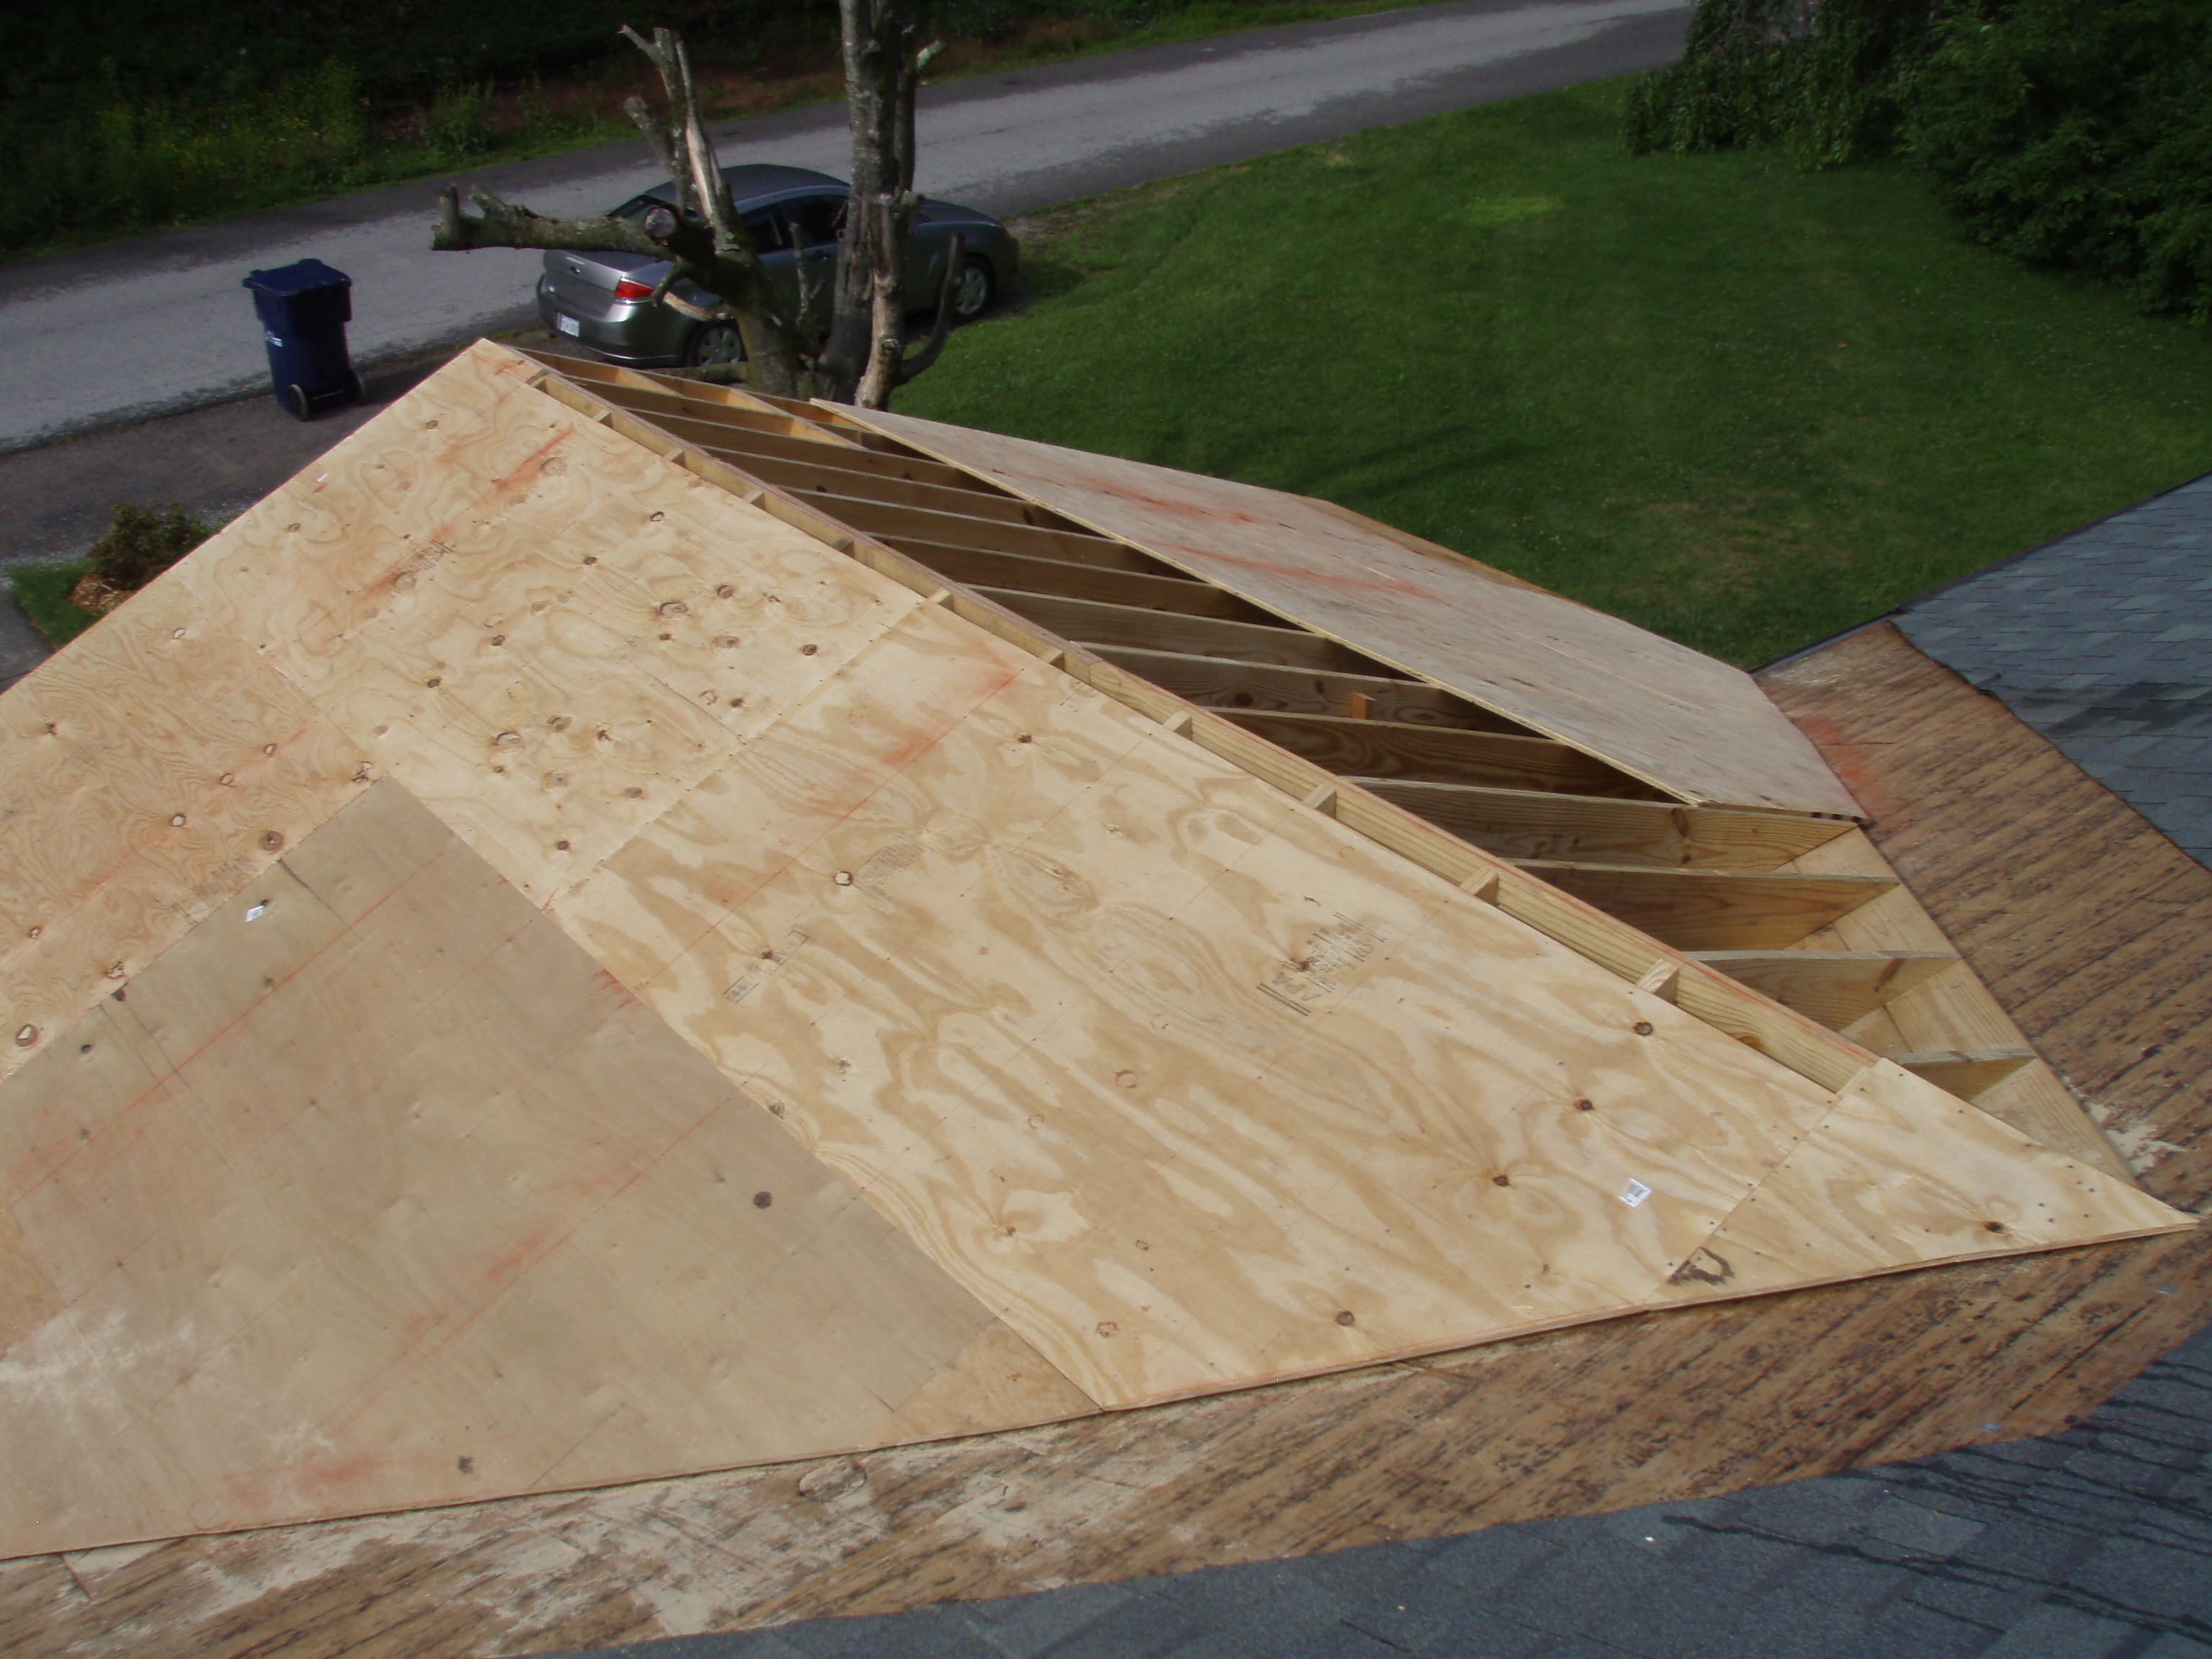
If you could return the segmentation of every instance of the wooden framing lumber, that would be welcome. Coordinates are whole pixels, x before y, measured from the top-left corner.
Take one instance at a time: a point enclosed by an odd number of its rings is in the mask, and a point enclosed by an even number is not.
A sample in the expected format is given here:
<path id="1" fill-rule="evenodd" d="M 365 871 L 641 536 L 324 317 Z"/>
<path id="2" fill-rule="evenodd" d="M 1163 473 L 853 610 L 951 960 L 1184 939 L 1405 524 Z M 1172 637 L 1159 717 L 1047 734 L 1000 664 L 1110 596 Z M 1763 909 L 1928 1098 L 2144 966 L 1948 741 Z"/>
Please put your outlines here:
<path id="1" fill-rule="evenodd" d="M 1725 808 L 1692 808 L 1668 803 L 1591 797 L 1480 785 L 1355 777 L 1348 779 L 1501 856 L 1516 859 L 1742 871 L 1771 871 L 1839 834 L 1846 826 L 1834 820 Z"/>
<path id="2" fill-rule="evenodd" d="M 936 541 L 895 530 L 871 532 L 884 545 L 898 546 L 949 580 L 969 582 L 978 579 L 957 574 L 953 565 L 962 560 L 1006 559 L 1022 561 L 1018 569 L 1042 564 L 1127 573 L 1175 581 L 1194 592 L 1219 592 L 1223 591 L 1166 567 L 1139 550 L 1110 540 L 1072 538 L 1060 546 L 1040 553 L 1023 554 Z M 1027 585 L 1021 581 L 995 581 L 985 586 L 1018 587 Z"/>
<path id="3" fill-rule="evenodd" d="M 1567 745 L 1531 734 L 1467 731 L 1358 717 L 1253 710 L 1224 711 L 1245 729 L 1342 775 L 1381 780 L 1485 785 L 1503 788 L 1555 790 L 1578 795 L 1669 801 L 1650 786 Z"/>
<path id="4" fill-rule="evenodd" d="M 1894 886 L 1894 879 L 1878 877 L 1668 869 L 1594 863 L 1523 860 L 1521 867 L 1620 918 L 1662 941 L 1682 951 L 1780 947 L 1793 944 Z"/>
<path id="5" fill-rule="evenodd" d="M 723 451 L 734 463 L 764 480 L 799 492 L 867 500 L 875 502 L 1026 525 L 1044 523 L 1045 527 L 1059 527 L 1044 511 L 1003 493 L 968 485 L 902 479 L 872 472 L 744 452 L 734 448 Z"/>
<path id="6" fill-rule="evenodd" d="M 1225 590 L 1180 575 L 1109 569 L 1093 565 L 912 543 L 915 556 L 948 579 L 988 590 L 1093 600 L 1128 607 L 1267 624 L 1274 620 Z"/>
<path id="7" fill-rule="evenodd" d="M 1961 1099 L 1972 1101 L 2037 1059 L 2031 1048 L 1966 1051 L 1942 1051 L 1905 1054 L 1890 1056 L 1901 1066 Z"/>
<path id="8" fill-rule="evenodd" d="M 1698 951 L 1690 953 L 1696 959 L 1834 1029 L 1843 1029 L 1913 989 L 1960 959 L 1952 951 L 1934 950 L 1790 951 Z"/>
<path id="9" fill-rule="evenodd" d="M 1262 624 L 1162 611 L 1051 595 L 984 589 L 992 598 L 1070 640 L 1095 647 L 1118 646 L 1179 652 L 1232 660 L 1391 678 L 1391 672 L 1368 658 L 1323 637 L 1282 623 Z"/>
<path id="10" fill-rule="evenodd" d="M 819 423 L 769 405 L 738 388 L 681 382 L 611 364 L 533 352 L 522 355 L 570 380 L 588 383 L 609 404 L 651 410 L 659 417 L 695 420 L 711 427 L 767 432 L 799 439 L 837 450 L 864 448 L 859 434 L 835 434 Z"/>
<path id="11" fill-rule="evenodd" d="M 1340 713 L 1353 696 L 1364 698 L 1376 718 L 1422 725 L 1486 731 L 1512 729 L 1504 720 L 1442 690 L 1422 683 L 1352 673 L 1322 671 L 1128 646 L 1102 645 L 1094 647 L 1098 657 L 1124 665 L 1153 683 L 1197 705 L 1232 709 L 1273 709 L 1321 714 Z"/>
<path id="12" fill-rule="evenodd" d="M 834 493 L 806 491 L 805 495 L 851 528 L 862 532 L 1049 559 L 1084 561 L 1085 550 L 1101 545 L 1118 548 L 1121 544 L 1085 532 L 892 504 Z"/>

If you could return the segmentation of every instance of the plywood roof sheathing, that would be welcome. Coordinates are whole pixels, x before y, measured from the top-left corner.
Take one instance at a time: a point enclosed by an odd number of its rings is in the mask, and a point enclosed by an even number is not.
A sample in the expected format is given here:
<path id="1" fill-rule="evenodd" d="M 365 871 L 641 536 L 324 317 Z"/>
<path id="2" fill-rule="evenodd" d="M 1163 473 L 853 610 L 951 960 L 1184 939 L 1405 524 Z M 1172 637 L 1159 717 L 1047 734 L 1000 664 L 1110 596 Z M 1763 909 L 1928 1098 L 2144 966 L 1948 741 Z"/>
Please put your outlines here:
<path id="1" fill-rule="evenodd" d="M 990 1431 L 1238 1389 L 1705 1300 L 2191 1226 L 2120 1176 L 2067 1157 L 1685 951 L 1688 948 L 1919 949 L 1814 940 L 1897 890 L 1832 819 L 1801 812 L 1768 842 L 1759 814 L 1511 788 L 1481 796 L 1497 822 L 1549 811 L 1578 837 L 1638 813 L 1654 860 L 1759 845 L 1758 869 L 1508 859 L 938 573 L 811 497 L 706 455 L 590 390 L 650 378 L 578 373 L 479 343 L 0 698 L 0 1556 L 556 1490 Z M 1474 733 L 1512 720 L 1395 666 L 1364 682 L 1416 691 Z M 726 392 L 699 403 L 822 428 L 806 414 Z M 1933 981 L 1864 1016 L 1902 1025 Z M 1328 672 L 1195 657 L 1244 673 Z"/>

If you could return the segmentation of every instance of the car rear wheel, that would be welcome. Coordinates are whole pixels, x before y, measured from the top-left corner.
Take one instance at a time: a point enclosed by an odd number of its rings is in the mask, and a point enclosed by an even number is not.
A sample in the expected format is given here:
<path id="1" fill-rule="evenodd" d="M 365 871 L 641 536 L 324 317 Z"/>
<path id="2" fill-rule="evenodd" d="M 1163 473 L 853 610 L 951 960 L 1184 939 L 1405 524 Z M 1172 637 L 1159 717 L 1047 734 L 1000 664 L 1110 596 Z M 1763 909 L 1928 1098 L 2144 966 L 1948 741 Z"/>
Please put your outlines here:
<path id="1" fill-rule="evenodd" d="M 988 309 L 994 297 L 995 285 L 992 267 L 982 255 L 970 254 L 964 258 L 953 289 L 952 310 L 955 319 L 960 322 L 972 321 Z"/>
<path id="2" fill-rule="evenodd" d="M 719 321 L 704 324 L 694 331 L 686 346 L 685 362 L 694 368 L 742 362 L 745 358 L 740 334 L 735 322 Z"/>

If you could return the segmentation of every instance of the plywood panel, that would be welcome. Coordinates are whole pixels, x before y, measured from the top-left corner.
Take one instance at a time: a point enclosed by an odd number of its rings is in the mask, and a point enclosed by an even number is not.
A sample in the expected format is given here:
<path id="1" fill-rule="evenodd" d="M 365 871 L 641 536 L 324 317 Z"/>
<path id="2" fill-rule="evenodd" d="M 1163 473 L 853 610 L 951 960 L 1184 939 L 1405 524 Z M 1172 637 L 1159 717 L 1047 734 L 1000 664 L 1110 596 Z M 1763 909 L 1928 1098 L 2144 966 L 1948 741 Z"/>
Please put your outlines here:
<path id="1" fill-rule="evenodd" d="M 2120 1235 L 2136 1226 L 2151 1232 L 2170 1227 L 2173 1212 L 2130 1182 L 2068 1160 L 1887 1060 L 1844 1091 L 1815 1128 L 1719 1227 L 1678 1274 L 1672 1293 L 1687 1296 L 1771 1289 L 1799 1282 L 1807 1266 L 1818 1262 L 1822 1278 L 1878 1273 L 1904 1249 L 1932 1261 L 2063 1244 L 2085 1223 Z"/>
<path id="2" fill-rule="evenodd" d="M 1091 1407 L 908 1240 L 611 980 L 585 952 L 395 783 L 377 784 L 135 978 L 127 1001 L 99 1006 L 0 1089 L 11 1189 L 0 1245 L 5 1310 L 0 1555 L 495 1496 L 1022 1423 Z"/>
<path id="3" fill-rule="evenodd" d="M 1424 552 L 1342 512 L 1270 490 L 878 411 L 862 412 L 866 424 L 1226 587 L 1273 611 L 1464 696 L 1692 800 L 1855 816 L 1858 807 L 1807 741 L 1741 672 L 1573 602 L 1488 576 L 1478 567 Z"/>
<path id="4" fill-rule="evenodd" d="M 222 631 L 177 584 L 165 580 L 113 613 L 0 698 L 0 822 L 7 838 L 0 865 L 0 1076 L 4 1078 L 365 787 L 368 754 L 301 697 L 246 644 Z"/>

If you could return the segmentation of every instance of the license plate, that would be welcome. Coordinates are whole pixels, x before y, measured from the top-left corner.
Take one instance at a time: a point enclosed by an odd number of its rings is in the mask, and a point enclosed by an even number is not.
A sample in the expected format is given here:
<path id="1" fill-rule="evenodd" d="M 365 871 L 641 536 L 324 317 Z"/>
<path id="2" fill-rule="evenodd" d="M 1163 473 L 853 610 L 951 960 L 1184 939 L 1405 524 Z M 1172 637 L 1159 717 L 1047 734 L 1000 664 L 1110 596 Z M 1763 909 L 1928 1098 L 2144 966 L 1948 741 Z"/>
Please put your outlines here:
<path id="1" fill-rule="evenodd" d="M 579 319 L 562 313 L 556 313 L 555 320 L 557 331 L 573 337 L 580 337 L 581 326 Z"/>

